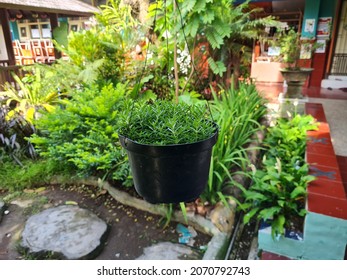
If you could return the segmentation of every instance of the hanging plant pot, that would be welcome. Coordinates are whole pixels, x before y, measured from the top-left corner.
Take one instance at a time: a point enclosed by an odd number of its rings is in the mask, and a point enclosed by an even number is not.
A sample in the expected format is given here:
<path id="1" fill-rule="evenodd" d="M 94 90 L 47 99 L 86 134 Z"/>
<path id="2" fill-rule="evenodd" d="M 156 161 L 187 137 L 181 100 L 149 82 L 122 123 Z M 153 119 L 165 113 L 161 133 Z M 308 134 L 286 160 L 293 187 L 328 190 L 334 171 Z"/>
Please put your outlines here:
<path id="1" fill-rule="evenodd" d="M 140 144 L 119 134 L 121 145 L 126 149 L 128 156 L 136 191 L 147 201 L 151 203 L 170 203 L 187 202 L 195 200 L 203 191 L 207 184 L 212 149 L 217 140 L 217 130 L 209 139 L 194 143 L 162 146 Z"/>
<path id="2" fill-rule="evenodd" d="M 207 136 L 203 139 L 199 136 L 196 141 L 173 144 L 169 144 L 165 141 L 161 145 L 161 139 L 153 140 L 154 143 L 143 143 L 128 131 L 134 131 L 136 135 L 146 134 L 146 129 L 154 134 L 152 137 L 157 138 L 164 134 L 163 138 L 171 138 L 171 133 L 175 127 L 180 128 L 183 132 L 182 138 L 188 137 L 190 132 L 181 127 L 193 128 L 195 132 L 194 123 L 196 119 L 190 115 L 192 107 L 188 105 L 175 105 L 167 107 L 163 102 L 158 104 L 154 105 L 148 105 L 140 112 L 133 112 L 134 117 L 129 124 L 120 131 L 119 136 L 120 142 L 122 146 L 127 152 L 135 186 L 136 191 L 147 201 L 151 203 L 175 203 L 192 201 L 200 196 L 207 184 L 211 158 L 212 149 L 217 140 L 218 134 L 218 127 L 214 122 L 203 120 L 204 130 L 209 131 Z M 171 110 L 176 110 L 175 107 L 185 110 L 188 108 L 189 112 L 185 115 L 180 112 L 176 112 L 172 114 Z M 183 120 L 190 121 L 184 124 L 179 122 Z M 173 125 L 171 127 L 165 128 L 166 125 Z M 163 111 L 161 111 L 161 105 L 163 105 Z M 155 123 L 154 127 L 149 125 Z M 156 128 L 159 131 L 152 131 Z M 200 118 L 205 114 L 200 114 Z"/>

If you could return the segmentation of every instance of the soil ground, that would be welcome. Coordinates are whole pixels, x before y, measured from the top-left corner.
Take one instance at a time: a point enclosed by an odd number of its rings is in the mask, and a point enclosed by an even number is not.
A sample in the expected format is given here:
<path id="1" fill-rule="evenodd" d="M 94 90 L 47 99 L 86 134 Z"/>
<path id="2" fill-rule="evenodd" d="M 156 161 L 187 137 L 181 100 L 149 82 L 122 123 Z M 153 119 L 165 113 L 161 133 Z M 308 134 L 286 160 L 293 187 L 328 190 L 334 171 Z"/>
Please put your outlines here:
<path id="1" fill-rule="evenodd" d="M 177 243 L 179 236 L 175 229 L 178 223 L 170 222 L 168 226 L 164 227 L 165 221 L 162 217 L 157 216 L 120 204 L 106 192 L 91 186 L 54 185 L 34 190 L 27 190 L 22 194 L 12 199 L 7 205 L 8 214 L 4 215 L 0 225 L 0 259 L 4 260 L 27 259 L 32 257 L 27 255 L 23 255 L 18 252 L 16 244 L 18 244 L 20 237 L 20 233 L 24 226 L 27 218 L 45 208 L 52 207 L 64 204 L 77 204 L 81 207 L 91 210 L 108 224 L 110 229 L 106 243 L 102 251 L 96 258 L 100 260 L 132 260 L 142 255 L 144 248 L 162 241 L 168 241 Z M 211 238 L 210 236 L 198 232 L 193 247 L 203 255 L 202 247 L 207 245 Z M 0 190 L 0 199 L 9 194 Z"/>

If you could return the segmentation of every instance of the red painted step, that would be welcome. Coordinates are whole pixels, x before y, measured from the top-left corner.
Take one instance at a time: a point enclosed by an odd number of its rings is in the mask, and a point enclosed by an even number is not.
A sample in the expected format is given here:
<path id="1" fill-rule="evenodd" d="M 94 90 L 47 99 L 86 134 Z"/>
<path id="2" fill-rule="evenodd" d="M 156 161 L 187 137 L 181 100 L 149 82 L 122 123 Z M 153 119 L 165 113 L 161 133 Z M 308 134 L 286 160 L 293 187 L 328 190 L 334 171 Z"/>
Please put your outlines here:
<path id="1" fill-rule="evenodd" d="M 346 196 L 347 190 L 346 185 L 347 179 L 347 159 L 335 155 L 334 149 L 331 140 L 329 124 L 327 123 L 322 104 L 306 103 L 306 113 L 311 115 L 320 123 L 317 131 L 308 131 L 308 137 L 306 153 L 306 159 L 310 166 L 310 173 L 318 178 L 309 184 L 308 189 L 308 196 L 307 203 L 309 211 L 334 217 L 343 219 L 347 219 L 347 200 Z"/>

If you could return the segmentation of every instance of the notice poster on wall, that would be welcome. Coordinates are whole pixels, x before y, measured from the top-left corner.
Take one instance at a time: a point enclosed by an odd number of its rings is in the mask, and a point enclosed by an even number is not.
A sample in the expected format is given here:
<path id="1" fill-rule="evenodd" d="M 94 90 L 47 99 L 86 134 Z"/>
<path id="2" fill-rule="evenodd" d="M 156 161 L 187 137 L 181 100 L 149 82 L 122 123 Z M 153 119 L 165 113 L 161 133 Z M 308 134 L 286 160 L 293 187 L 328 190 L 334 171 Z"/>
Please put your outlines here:
<path id="1" fill-rule="evenodd" d="M 326 45 L 326 40 L 322 39 L 318 39 L 316 42 L 318 45 L 317 50 L 316 48 L 315 53 L 325 53 Z"/>
<path id="2" fill-rule="evenodd" d="M 314 31 L 315 23 L 315 19 L 306 19 L 305 24 L 304 32 L 305 31 L 307 33 L 313 33 Z"/>
<path id="3" fill-rule="evenodd" d="M 331 26 L 332 22 L 332 17 L 322 17 L 318 19 L 317 32 L 317 37 L 323 38 L 325 37 L 329 37 L 330 35 Z"/>

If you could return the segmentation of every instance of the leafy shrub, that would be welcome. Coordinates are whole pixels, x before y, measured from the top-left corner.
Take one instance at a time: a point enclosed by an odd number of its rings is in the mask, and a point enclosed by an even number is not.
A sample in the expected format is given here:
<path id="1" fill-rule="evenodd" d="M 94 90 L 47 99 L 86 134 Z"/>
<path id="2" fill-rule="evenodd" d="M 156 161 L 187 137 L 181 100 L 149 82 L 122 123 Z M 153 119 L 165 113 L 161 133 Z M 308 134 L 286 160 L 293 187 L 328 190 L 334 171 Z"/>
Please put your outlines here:
<path id="1" fill-rule="evenodd" d="M 253 171 L 253 183 L 248 190 L 244 189 L 245 201 L 241 208 L 249 212 L 243 217 L 246 223 L 254 216 L 271 224 L 273 237 L 284 234 L 284 229 L 289 227 L 291 222 L 297 217 L 302 217 L 306 215 L 305 206 L 305 201 L 308 183 L 315 179 L 312 175 L 308 175 L 309 167 L 304 158 L 306 143 L 306 131 L 318 128 L 311 116 L 305 116 L 297 115 L 291 119 L 279 119 L 275 126 L 268 129 L 268 133 L 264 141 L 264 145 L 267 149 L 263 161 L 263 165 L 262 169 Z"/>
<path id="2" fill-rule="evenodd" d="M 264 145 L 267 149 L 267 156 L 273 158 L 279 158 L 283 161 L 290 161 L 291 158 L 299 157 L 302 158 L 305 152 L 306 144 L 306 132 L 309 130 L 313 130 L 317 128 L 317 126 L 314 122 L 312 116 L 302 116 L 296 113 L 293 118 L 289 121 L 285 118 L 280 118 L 277 120 L 277 124 L 269 129 L 269 133 L 264 142 Z"/>
<path id="3" fill-rule="evenodd" d="M 220 96 L 213 92 L 214 99 L 211 103 L 211 108 L 213 116 L 219 127 L 219 139 L 213 149 L 211 165 L 209 177 L 208 187 L 203 195 L 205 199 L 213 203 L 224 198 L 224 194 L 228 188 L 232 187 L 235 183 L 232 179 L 232 167 L 241 167 L 244 171 L 248 164 L 248 158 L 246 145 L 249 143 L 256 132 L 261 129 L 260 120 L 266 114 L 265 100 L 261 97 L 253 84 L 247 84 L 241 83 L 239 89 L 232 88 L 221 92 Z"/>
<path id="4" fill-rule="evenodd" d="M 123 109 L 124 98 L 127 94 L 126 84 L 119 84 L 115 87 L 110 84 L 99 89 L 97 85 L 85 88 L 74 93 L 71 100 L 65 100 L 65 108 L 58 108 L 53 112 L 49 114 L 44 114 L 36 123 L 40 133 L 33 136 L 31 139 L 41 156 L 55 160 L 67 165 L 76 170 L 81 175 L 94 175 L 123 180 L 128 179 L 129 171 L 125 157 L 120 145 L 118 145 L 118 133 L 117 135 L 118 120 Z"/>
<path id="5" fill-rule="evenodd" d="M 21 158 L 30 157 L 35 158 L 36 153 L 32 145 L 26 138 L 33 134 L 35 132 L 35 128 L 28 122 L 19 114 L 15 112 L 10 118 L 7 113 L 12 110 L 8 106 L 4 105 L 0 105 L 0 162 L 6 161 L 10 158 L 14 160 L 19 164 L 21 164 Z"/>
<path id="6" fill-rule="evenodd" d="M 121 4 L 119 0 L 112 0 L 106 5 L 100 5 L 100 11 L 96 16 L 96 22 L 89 30 L 85 30 L 78 32 L 71 32 L 69 35 L 68 45 L 62 48 L 64 52 L 68 54 L 70 60 L 69 64 L 80 69 L 79 73 L 76 76 L 76 81 L 80 81 L 85 84 L 111 82 L 114 84 L 127 81 L 133 86 L 135 84 L 134 73 L 138 68 L 136 60 L 132 59 L 131 54 L 135 49 L 136 45 L 143 40 L 144 32 L 141 23 L 133 18 L 131 12 L 131 7 L 125 4 Z"/>

